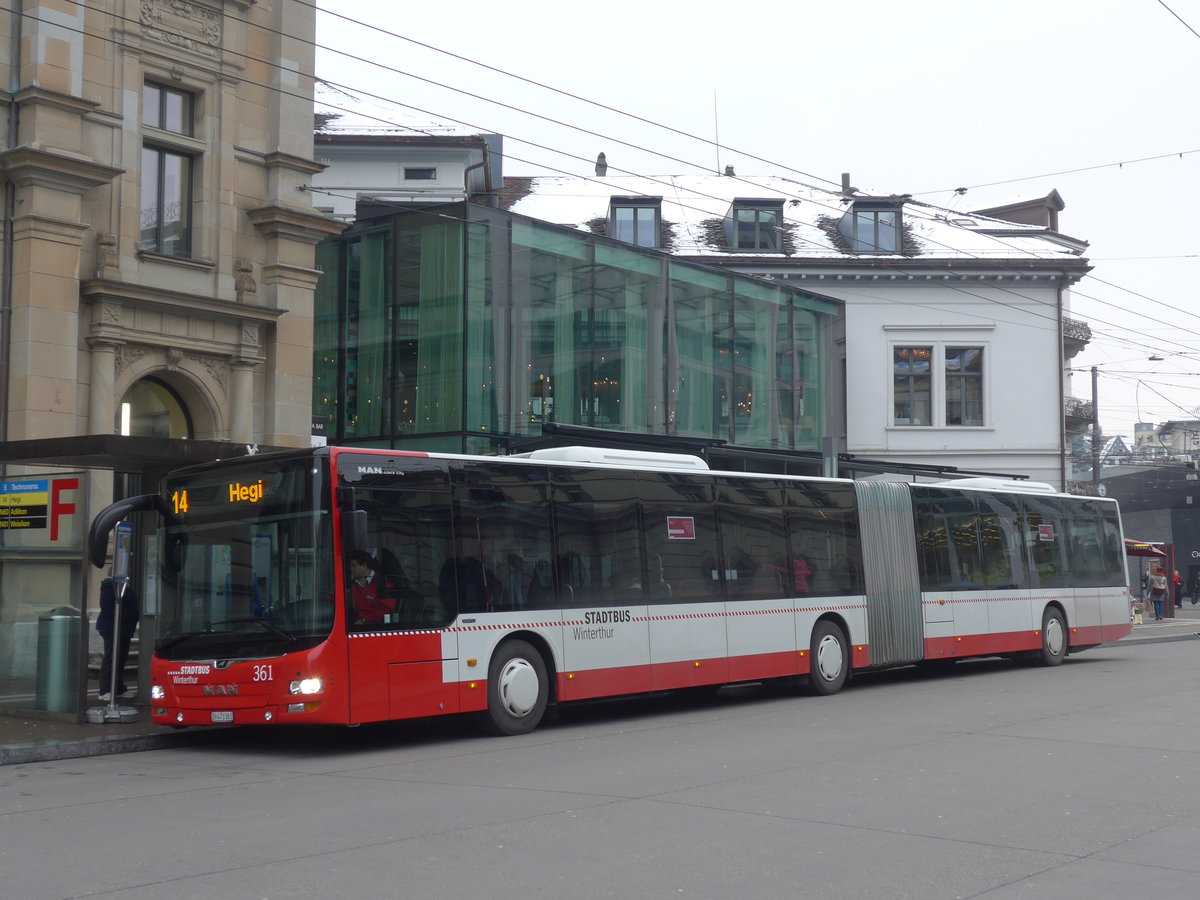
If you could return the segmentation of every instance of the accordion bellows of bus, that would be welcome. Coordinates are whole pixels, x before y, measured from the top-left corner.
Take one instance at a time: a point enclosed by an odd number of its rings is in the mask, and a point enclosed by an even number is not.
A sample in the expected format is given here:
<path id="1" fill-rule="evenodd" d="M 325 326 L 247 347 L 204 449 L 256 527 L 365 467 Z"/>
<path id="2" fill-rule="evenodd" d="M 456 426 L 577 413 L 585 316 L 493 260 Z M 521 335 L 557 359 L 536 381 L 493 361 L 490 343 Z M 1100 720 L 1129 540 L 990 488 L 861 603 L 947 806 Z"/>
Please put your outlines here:
<path id="1" fill-rule="evenodd" d="M 146 529 L 158 518 L 154 578 L 158 611 L 152 663 L 151 716 L 162 725 L 360 723 L 471 712 L 492 733 L 515 734 L 535 729 L 551 703 L 776 679 L 832 695 L 859 670 L 998 655 L 1058 666 L 1070 653 L 1122 638 L 1131 630 L 1121 524 L 1115 501 L 1062 495 L 1048 485 L 976 478 L 928 485 L 711 471 L 697 456 L 575 447 L 498 457 L 327 447 L 245 457 L 180 470 L 164 478 L 161 493 L 119 500 L 95 517 L 88 545 L 93 564 L 104 566 L 109 530 L 127 516 Z"/>

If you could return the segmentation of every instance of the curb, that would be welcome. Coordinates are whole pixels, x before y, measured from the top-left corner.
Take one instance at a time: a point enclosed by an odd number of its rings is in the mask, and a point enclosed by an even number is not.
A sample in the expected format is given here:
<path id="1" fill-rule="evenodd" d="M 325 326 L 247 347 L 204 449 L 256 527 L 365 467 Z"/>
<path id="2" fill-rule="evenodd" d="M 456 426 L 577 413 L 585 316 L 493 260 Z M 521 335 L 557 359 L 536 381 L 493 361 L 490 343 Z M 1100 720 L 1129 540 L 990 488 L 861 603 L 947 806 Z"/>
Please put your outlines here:
<path id="1" fill-rule="evenodd" d="M 190 734 L 171 731 L 164 726 L 164 734 L 110 735 L 78 739 L 54 739 L 41 742 L 0 746 L 0 766 L 14 765 L 172 748 L 202 743 L 220 732 L 198 731 Z"/>
<path id="2" fill-rule="evenodd" d="M 1127 637 L 1107 646 L 1116 646 L 1142 644 L 1153 644 L 1171 642 L 1195 640 L 1200 639 L 1200 631 L 1183 634 L 1141 637 Z"/>

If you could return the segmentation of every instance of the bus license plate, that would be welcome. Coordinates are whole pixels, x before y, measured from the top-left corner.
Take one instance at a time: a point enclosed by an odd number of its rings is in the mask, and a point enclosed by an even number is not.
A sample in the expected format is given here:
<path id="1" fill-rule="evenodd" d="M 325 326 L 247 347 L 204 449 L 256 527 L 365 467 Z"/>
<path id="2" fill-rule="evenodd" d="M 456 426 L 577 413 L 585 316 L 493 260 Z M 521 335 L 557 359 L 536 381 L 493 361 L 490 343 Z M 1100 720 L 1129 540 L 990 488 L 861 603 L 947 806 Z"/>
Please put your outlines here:
<path id="1" fill-rule="evenodd" d="M 211 722 L 215 724 L 220 723 L 232 723 L 234 720 L 234 716 L 232 711 L 215 711 L 211 713 Z"/>

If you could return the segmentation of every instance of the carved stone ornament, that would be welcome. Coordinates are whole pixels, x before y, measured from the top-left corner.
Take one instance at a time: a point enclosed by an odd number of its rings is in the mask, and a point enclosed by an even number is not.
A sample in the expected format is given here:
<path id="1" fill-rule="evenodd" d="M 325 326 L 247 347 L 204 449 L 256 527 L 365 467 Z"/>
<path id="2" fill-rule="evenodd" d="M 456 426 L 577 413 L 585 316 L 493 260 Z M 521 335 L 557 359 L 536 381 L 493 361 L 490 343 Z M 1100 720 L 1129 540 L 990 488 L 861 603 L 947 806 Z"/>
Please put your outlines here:
<path id="1" fill-rule="evenodd" d="M 141 21 L 144 35 L 167 45 L 215 58 L 222 39 L 222 15 L 215 10 L 189 0 L 143 0 L 141 7 Z"/>
<path id="2" fill-rule="evenodd" d="M 229 361 L 207 356 L 197 356 L 192 359 L 205 369 L 212 381 L 225 391 L 230 370 Z"/>
<path id="3" fill-rule="evenodd" d="M 183 351 L 178 348 L 171 347 L 166 350 L 166 364 L 167 370 L 173 373 L 178 371 L 179 365 L 182 361 L 184 357 Z"/>
<path id="4" fill-rule="evenodd" d="M 118 348 L 114 364 L 115 372 L 119 374 L 152 353 L 152 350 L 143 346 L 131 346 L 128 345 Z"/>
<path id="5" fill-rule="evenodd" d="M 121 305 L 117 303 L 103 303 L 100 308 L 101 310 L 101 320 L 104 325 L 120 325 L 122 320 L 122 314 L 123 310 Z"/>
<path id="6" fill-rule="evenodd" d="M 97 236 L 95 277 L 102 279 L 108 277 L 119 277 L 119 256 L 116 237 L 113 233 L 101 232 Z"/>
<path id="7" fill-rule="evenodd" d="M 260 326 L 253 324 L 243 324 L 242 329 L 242 342 L 243 346 L 257 347 L 260 343 Z"/>
<path id="8" fill-rule="evenodd" d="M 236 298 L 238 302 L 244 302 L 255 297 L 257 289 L 257 285 L 253 275 L 253 266 L 247 259 L 238 259 L 236 263 L 235 286 Z"/>

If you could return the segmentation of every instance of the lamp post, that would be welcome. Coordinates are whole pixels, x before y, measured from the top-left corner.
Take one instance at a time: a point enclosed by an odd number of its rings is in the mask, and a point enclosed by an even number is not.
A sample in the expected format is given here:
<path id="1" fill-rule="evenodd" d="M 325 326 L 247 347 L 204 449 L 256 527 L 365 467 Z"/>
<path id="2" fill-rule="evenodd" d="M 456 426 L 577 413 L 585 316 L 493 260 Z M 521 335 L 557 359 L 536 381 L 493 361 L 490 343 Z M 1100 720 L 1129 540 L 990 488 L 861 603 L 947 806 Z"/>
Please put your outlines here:
<path id="1" fill-rule="evenodd" d="M 1091 444 L 1092 456 L 1092 476 L 1093 484 L 1098 487 L 1101 480 L 1100 466 L 1101 462 L 1102 436 L 1100 426 L 1098 403 L 1098 368 L 1094 366 L 1091 368 L 1092 386 L 1092 440 Z"/>

